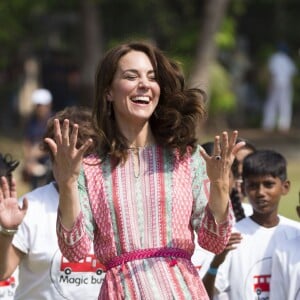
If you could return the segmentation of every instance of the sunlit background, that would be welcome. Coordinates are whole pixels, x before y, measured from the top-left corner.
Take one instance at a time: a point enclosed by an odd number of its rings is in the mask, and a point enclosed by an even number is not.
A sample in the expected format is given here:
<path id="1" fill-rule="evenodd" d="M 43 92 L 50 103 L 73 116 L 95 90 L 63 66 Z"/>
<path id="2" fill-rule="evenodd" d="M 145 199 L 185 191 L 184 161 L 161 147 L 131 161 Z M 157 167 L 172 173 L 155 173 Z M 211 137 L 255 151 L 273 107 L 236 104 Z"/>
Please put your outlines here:
<path id="1" fill-rule="evenodd" d="M 204 142 L 210 140 L 214 134 L 226 129 L 239 129 L 241 137 L 248 139 L 259 148 L 272 148 L 282 152 L 288 159 L 289 176 L 292 182 L 291 192 L 282 200 L 280 211 L 287 216 L 298 220 L 295 210 L 300 188 L 300 81 L 299 77 L 300 65 L 299 48 L 300 2 L 296 0 L 231 0 L 205 0 L 81 0 L 77 1 L 1 0 L 0 8 L 0 153 L 10 153 L 22 162 L 23 153 L 22 149 L 23 125 L 30 111 L 30 94 L 37 86 L 49 89 L 53 95 L 53 109 L 56 111 L 70 105 L 92 105 L 94 73 L 98 62 L 107 49 L 121 41 L 137 39 L 146 39 L 155 43 L 170 56 L 181 62 L 189 84 L 202 87 L 208 94 L 207 108 L 209 113 L 208 121 L 200 132 L 199 141 Z M 267 69 L 268 59 L 275 50 L 279 43 L 284 43 L 298 70 L 298 74 L 293 78 L 293 116 L 291 129 L 283 134 L 277 131 L 266 133 L 261 129 L 262 114 L 268 91 L 269 75 Z M 21 180 L 22 163 L 17 172 L 19 196 L 29 190 L 29 186 Z"/>

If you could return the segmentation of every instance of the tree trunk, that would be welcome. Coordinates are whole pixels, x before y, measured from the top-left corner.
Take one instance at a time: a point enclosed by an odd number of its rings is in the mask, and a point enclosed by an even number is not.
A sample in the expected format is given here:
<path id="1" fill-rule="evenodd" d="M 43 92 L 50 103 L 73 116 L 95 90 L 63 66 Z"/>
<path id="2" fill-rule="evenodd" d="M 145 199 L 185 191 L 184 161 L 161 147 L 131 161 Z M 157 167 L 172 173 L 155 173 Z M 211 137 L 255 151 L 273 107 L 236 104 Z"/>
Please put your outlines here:
<path id="1" fill-rule="evenodd" d="M 82 95 L 82 105 L 91 105 L 93 100 L 93 96 L 94 82 L 95 72 L 99 61 L 103 54 L 103 40 L 101 24 L 100 19 L 100 11 L 95 1 L 91 0 L 81 0 L 81 10 L 82 26 L 83 30 L 82 35 L 82 60 L 81 73 Z"/>
<path id="2" fill-rule="evenodd" d="M 215 35 L 218 31 L 220 27 L 224 17 L 230 0 L 206 0 L 205 3 L 201 25 L 201 30 L 199 31 L 199 35 L 194 66 L 191 75 L 189 82 L 190 87 L 195 87 L 200 88 L 205 91 L 208 97 L 207 99 L 208 101 L 206 105 L 209 105 L 210 85 L 210 65 L 213 63 L 217 56 L 217 49 L 215 41 Z M 201 136 L 203 136 L 203 131 L 208 129 L 204 127 L 210 126 L 208 122 L 205 124 L 200 124 L 196 130 L 199 141 Z M 223 122 L 218 122 L 216 123 L 220 124 Z"/>
<path id="3" fill-rule="evenodd" d="M 206 0 L 205 3 L 204 12 L 201 24 L 201 29 L 199 33 L 198 43 L 196 53 L 194 68 L 192 71 L 189 83 L 191 87 L 197 87 L 204 89 L 209 95 L 209 67 L 216 57 L 217 53 L 217 48 L 215 42 L 215 35 L 218 31 L 225 15 L 228 5 L 230 0 Z"/>

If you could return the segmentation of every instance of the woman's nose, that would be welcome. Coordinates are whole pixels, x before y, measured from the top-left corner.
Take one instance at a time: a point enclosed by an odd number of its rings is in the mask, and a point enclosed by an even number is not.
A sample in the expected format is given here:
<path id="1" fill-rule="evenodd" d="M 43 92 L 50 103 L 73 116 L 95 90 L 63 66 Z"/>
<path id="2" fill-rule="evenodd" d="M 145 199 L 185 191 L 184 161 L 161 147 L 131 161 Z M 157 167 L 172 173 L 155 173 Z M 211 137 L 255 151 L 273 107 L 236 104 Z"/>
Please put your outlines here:
<path id="1" fill-rule="evenodd" d="M 138 87 L 141 88 L 149 88 L 149 80 L 146 78 L 142 78 L 139 80 Z"/>

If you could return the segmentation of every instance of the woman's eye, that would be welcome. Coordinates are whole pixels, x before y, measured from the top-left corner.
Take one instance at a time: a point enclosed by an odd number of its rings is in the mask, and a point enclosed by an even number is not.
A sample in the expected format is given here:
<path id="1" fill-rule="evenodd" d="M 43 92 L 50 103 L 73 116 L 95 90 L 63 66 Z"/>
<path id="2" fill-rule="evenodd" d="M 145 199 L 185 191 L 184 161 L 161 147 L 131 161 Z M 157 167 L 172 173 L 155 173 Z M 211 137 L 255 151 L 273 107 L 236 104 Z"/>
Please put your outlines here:
<path id="1" fill-rule="evenodd" d="M 126 75 L 125 78 L 129 80 L 133 80 L 138 76 L 134 75 Z"/>
<path id="2" fill-rule="evenodd" d="M 156 76 L 154 72 L 152 72 L 148 74 L 148 80 L 152 81 L 156 81 L 156 79 L 157 81 Z"/>

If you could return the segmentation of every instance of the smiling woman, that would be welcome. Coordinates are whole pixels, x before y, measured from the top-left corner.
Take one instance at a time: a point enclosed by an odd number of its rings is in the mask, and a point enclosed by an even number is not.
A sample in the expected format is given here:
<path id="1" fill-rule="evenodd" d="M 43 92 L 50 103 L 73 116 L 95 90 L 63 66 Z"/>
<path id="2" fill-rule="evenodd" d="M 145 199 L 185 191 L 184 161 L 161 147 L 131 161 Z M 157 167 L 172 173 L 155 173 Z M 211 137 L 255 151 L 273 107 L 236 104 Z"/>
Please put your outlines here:
<path id="1" fill-rule="evenodd" d="M 233 216 L 229 201 L 229 174 L 234 155 L 243 144 L 236 143 L 237 131 L 229 137 L 226 131 L 215 137 L 213 156 L 209 156 L 197 143 L 196 130 L 199 121 L 205 117 L 204 91 L 187 88 L 182 74 L 177 64 L 165 56 L 162 51 L 150 44 L 137 42 L 120 45 L 108 51 L 99 65 L 96 75 L 96 86 L 93 118 L 100 146 L 97 153 L 82 158 L 91 141 L 90 139 L 80 148 L 75 147 L 78 128 L 74 128 L 73 133 L 69 139 L 69 123 L 66 119 L 62 127 L 57 121 L 55 129 L 55 138 L 47 140 L 54 156 L 53 168 L 60 193 L 59 214 L 57 230 L 60 249 L 70 261 L 79 260 L 86 256 L 93 241 L 96 256 L 106 267 L 106 275 L 98 299 L 209 299 L 196 269 L 190 261 L 194 250 L 194 234 L 202 247 L 216 253 L 222 251 L 229 238 Z"/>
<path id="2" fill-rule="evenodd" d="M 111 86 L 107 93 L 107 101 L 111 101 L 117 126 L 123 130 L 123 134 L 128 141 L 129 147 L 141 147 L 154 142 L 154 136 L 146 134 L 149 132 L 148 125 L 149 127 L 148 121 L 158 104 L 160 93 L 160 87 L 156 79 L 155 72 L 149 59 L 145 53 L 137 51 L 131 51 L 122 57 L 120 60 Z"/>

